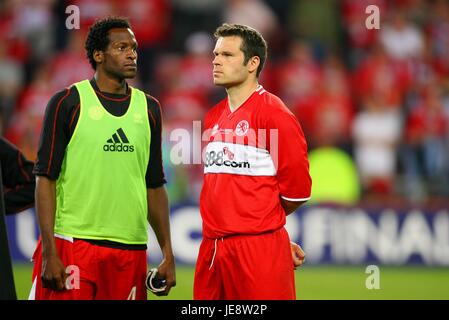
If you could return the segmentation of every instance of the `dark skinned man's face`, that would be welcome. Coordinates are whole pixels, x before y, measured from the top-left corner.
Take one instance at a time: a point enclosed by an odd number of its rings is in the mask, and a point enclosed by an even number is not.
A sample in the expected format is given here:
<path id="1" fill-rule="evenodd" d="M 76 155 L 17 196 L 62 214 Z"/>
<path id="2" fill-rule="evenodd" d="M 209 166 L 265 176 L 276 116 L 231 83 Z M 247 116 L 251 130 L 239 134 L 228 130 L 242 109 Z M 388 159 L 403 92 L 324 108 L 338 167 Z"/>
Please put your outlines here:
<path id="1" fill-rule="evenodd" d="M 127 28 L 114 28 L 108 31 L 109 44 L 103 53 L 103 60 L 99 65 L 97 62 L 97 69 L 102 68 L 104 72 L 112 76 L 120 79 L 131 78 L 135 77 L 137 70 L 137 41 L 131 29 Z"/>

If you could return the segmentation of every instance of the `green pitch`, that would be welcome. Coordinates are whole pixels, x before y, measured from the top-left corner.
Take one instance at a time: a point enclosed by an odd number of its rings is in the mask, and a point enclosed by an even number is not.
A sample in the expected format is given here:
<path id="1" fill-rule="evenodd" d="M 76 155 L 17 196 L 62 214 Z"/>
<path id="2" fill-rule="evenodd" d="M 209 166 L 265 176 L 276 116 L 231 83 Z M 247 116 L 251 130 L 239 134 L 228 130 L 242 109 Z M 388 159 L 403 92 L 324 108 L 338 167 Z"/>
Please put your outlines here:
<path id="1" fill-rule="evenodd" d="M 365 274 L 365 266 L 305 266 L 298 269 L 296 273 L 297 299 L 315 299 L 319 300 L 330 299 L 443 299 L 449 299 L 449 268 L 411 267 L 388 267 L 380 266 L 380 289 L 366 289 L 365 282 L 369 274 Z M 177 286 L 171 290 L 170 297 L 159 298 L 149 293 L 148 299 L 172 299 L 179 300 L 192 299 L 193 275 L 194 271 L 193 267 L 177 267 Z M 19 299 L 27 299 L 31 284 L 31 265 L 25 264 L 14 264 L 14 270 L 15 282 Z"/>

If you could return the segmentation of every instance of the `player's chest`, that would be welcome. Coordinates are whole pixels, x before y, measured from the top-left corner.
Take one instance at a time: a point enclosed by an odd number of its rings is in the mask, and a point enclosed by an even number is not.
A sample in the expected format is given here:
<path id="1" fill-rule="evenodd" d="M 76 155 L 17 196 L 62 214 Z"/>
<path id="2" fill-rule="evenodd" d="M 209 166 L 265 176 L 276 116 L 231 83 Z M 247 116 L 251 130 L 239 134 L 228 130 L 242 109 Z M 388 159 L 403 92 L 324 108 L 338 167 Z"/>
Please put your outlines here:
<path id="1" fill-rule="evenodd" d="M 216 119 L 211 123 L 210 133 L 210 137 L 209 142 L 216 141 L 231 141 L 235 139 L 244 139 L 249 137 L 253 137 L 257 136 L 257 132 L 260 126 L 256 118 L 253 113 L 242 111 L 237 114 L 233 114 L 228 112 L 224 112 Z"/>

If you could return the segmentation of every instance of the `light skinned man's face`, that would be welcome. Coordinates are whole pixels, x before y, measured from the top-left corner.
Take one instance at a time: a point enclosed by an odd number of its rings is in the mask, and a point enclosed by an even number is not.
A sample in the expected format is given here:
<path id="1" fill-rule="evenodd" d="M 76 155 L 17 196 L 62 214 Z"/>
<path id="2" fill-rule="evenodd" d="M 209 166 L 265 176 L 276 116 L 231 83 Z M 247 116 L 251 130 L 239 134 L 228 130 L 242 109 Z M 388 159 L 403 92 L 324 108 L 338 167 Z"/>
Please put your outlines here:
<path id="1" fill-rule="evenodd" d="M 215 85 L 221 86 L 228 88 L 240 85 L 248 80 L 250 73 L 250 63 L 244 64 L 244 54 L 241 50 L 242 38 L 236 36 L 218 37 L 213 53 L 215 57 L 213 61 L 213 80 Z"/>

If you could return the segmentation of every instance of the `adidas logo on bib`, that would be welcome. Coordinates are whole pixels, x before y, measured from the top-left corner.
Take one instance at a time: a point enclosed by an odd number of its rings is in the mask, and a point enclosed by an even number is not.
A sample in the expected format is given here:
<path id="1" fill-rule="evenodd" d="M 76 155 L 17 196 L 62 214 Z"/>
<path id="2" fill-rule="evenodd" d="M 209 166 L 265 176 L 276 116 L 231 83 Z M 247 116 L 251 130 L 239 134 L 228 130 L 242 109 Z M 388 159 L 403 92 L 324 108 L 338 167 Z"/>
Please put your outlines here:
<path id="1" fill-rule="evenodd" d="M 134 145 L 131 145 L 125 133 L 122 128 L 120 128 L 116 130 L 116 131 L 112 136 L 111 138 L 107 140 L 106 144 L 103 146 L 103 150 L 107 152 L 134 152 Z"/>

